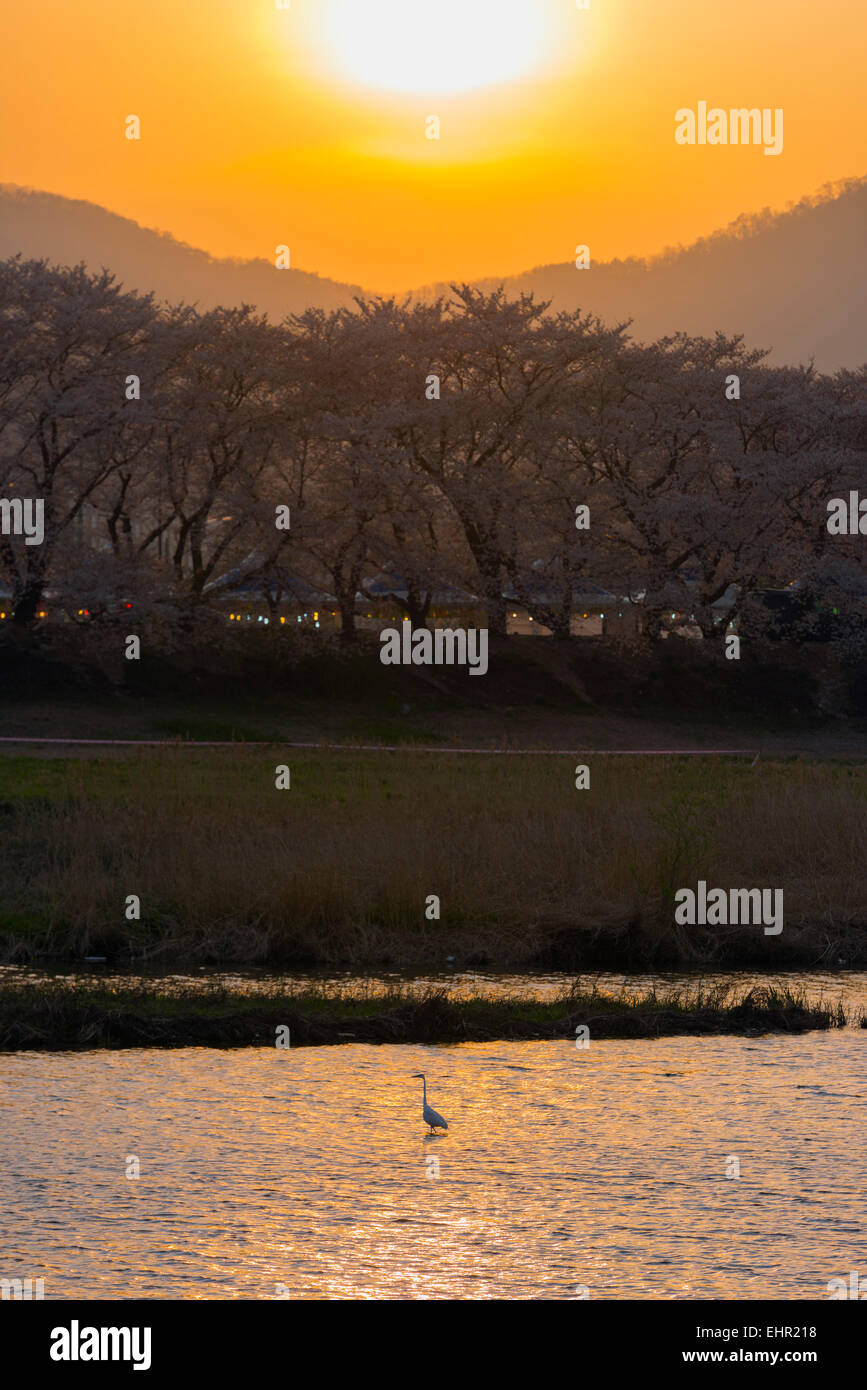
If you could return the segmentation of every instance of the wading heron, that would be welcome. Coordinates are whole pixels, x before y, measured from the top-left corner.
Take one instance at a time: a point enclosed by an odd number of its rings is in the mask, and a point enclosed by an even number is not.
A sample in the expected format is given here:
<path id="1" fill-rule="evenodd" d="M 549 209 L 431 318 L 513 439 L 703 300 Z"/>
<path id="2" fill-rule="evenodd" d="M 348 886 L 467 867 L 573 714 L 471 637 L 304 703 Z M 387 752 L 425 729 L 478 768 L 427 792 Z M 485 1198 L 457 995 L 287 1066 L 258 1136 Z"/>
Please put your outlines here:
<path id="1" fill-rule="evenodd" d="M 426 1078 L 424 1073 L 416 1073 L 411 1075 L 416 1079 L 422 1079 L 423 1083 L 423 1118 L 431 1127 L 431 1134 L 435 1133 L 437 1126 L 447 1131 L 448 1127 L 447 1122 L 435 1111 L 427 1104 L 426 1093 Z"/>

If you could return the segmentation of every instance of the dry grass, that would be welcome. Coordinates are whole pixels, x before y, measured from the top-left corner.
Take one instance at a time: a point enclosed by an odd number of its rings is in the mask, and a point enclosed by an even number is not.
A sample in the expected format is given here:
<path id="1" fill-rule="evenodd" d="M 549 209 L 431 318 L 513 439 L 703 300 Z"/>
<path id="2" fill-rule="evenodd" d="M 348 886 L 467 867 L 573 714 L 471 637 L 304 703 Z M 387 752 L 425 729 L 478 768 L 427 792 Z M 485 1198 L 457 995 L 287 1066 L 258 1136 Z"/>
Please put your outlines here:
<path id="1" fill-rule="evenodd" d="M 724 987 L 639 993 L 573 989 L 553 999 L 452 997 L 443 989 L 379 991 L 273 990 L 251 992 L 183 987 L 166 983 L 107 987 L 79 981 L 47 980 L 0 986 L 0 1050 L 213 1046 L 274 1046 L 279 1034 L 289 1028 L 289 1047 L 350 1043 L 448 1043 L 502 1039 L 574 1038 L 579 1025 L 586 1026 L 592 1039 L 694 1034 L 793 1032 L 844 1027 L 848 1020 L 842 1006 L 809 1003 L 801 993 L 764 988 L 737 991 Z"/>
<path id="2" fill-rule="evenodd" d="M 776 963 L 865 959 L 867 886 L 867 768 L 858 764 L 610 759 L 590 759 L 591 789 L 575 790 L 573 760 L 556 758 L 452 757 L 407 752 L 345 755 L 237 749 L 204 752 L 185 749 L 89 759 L 7 758 L 0 765 L 2 847 L 0 932 L 7 960 L 62 953 L 179 957 L 211 961 L 429 965 L 451 952 L 466 961 L 524 964 L 575 952 L 587 962 Z M 783 887 L 786 924 L 781 938 L 765 938 L 760 927 L 704 929 L 674 926 L 673 893 L 702 879 L 719 887 Z M 275 790 L 275 764 L 291 765 L 292 790 Z M 132 893 L 141 899 L 141 922 L 125 921 L 125 899 Z M 425 920 L 425 899 L 433 893 L 441 898 L 441 921 Z"/>

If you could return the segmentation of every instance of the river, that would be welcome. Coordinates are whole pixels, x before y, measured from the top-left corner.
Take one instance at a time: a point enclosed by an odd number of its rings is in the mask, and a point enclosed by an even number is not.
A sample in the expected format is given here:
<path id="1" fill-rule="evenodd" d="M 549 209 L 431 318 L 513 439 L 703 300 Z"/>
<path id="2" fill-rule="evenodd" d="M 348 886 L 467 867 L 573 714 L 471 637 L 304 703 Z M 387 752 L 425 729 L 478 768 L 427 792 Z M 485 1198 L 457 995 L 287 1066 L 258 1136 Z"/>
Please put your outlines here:
<path id="1" fill-rule="evenodd" d="M 583 1051 L 569 1041 L 471 1044 L 449 1047 L 355 1045 L 320 1048 L 0 1054 L 0 1205 L 4 1238 L 0 1277 L 45 1278 L 45 1298 L 438 1299 L 826 1299 L 828 1281 L 867 1271 L 867 1148 L 864 1143 L 865 1029 L 850 1028 L 799 1036 L 674 1038 L 594 1041 Z M 448 1134 L 427 1138 L 416 1071 L 427 1073 L 430 1103 L 449 1121 Z"/>

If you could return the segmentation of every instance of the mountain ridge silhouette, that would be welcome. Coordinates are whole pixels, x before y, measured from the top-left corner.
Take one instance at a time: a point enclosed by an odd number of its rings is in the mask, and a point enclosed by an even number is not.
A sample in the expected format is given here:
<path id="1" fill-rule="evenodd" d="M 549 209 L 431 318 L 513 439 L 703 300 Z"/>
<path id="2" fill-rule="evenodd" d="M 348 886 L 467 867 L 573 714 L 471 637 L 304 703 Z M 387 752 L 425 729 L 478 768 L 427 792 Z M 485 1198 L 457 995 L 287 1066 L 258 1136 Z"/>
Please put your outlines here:
<path id="1" fill-rule="evenodd" d="M 579 271 L 571 264 L 540 265 L 518 275 L 485 277 L 472 283 L 487 290 L 503 284 L 510 294 L 529 293 L 551 303 L 552 311 L 581 309 L 614 324 L 631 319 L 631 335 L 643 341 L 677 332 L 742 334 L 749 345 L 771 349 L 771 361 L 797 363 L 813 359 L 821 370 L 860 366 L 867 358 L 867 268 L 867 176 L 827 185 L 781 212 L 750 213 L 687 246 L 670 247 L 654 257 L 618 259 Z M 355 297 L 373 292 L 304 270 L 277 270 L 269 261 L 217 258 L 164 232 L 142 226 L 95 203 L 8 184 L 0 185 L 0 259 L 16 253 L 65 265 L 84 261 L 91 270 L 110 269 L 126 287 L 155 293 L 157 299 L 198 304 L 201 309 L 250 303 L 276 320 L 311 307 L 330 309 L 352 304 Z M 449 289 L 445 282 L 418 287 L 409 297 L 428 299 Z"/>

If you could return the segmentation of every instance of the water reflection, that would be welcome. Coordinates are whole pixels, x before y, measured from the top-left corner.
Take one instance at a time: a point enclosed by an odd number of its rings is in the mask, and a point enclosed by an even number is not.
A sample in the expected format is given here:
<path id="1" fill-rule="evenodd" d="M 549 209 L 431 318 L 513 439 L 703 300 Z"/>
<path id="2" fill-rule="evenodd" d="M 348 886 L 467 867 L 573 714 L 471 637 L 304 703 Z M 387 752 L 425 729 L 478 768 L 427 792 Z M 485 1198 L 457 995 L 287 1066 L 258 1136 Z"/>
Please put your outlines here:
<path id="1" fill-rule="evenodd" d="M 589 990 L 595 985 L 604 991 L 639 993 L 652 989 L 693 988 L 699 984 L 710 987 L 729 985 L 736 990 L 765 986 L 805 993 L 811 1002 L 822 1000 L 835 1005 L 839 1000 L 853 1016 L 867 1007 L 867 971 L 712 971 L 700 973 L 668 972 L 631 973 L 595 971 L 578 977 L 568 972 L 515 973 L 472 971 L 451 971 L 418 975 L 394 971 L 363 975 L 352 972 L 245 970 L 228 971 L 204 967 L 188 973 L 124 971 L 102 967 L 71 971 L 67 967 L 50 970 L 0 964 L 0 985 L 52 979 L 85 984 L 176 986 L 188 989 L 221 987 L 246 993 L 275 989 L 302 990 L 310 988 L 363 993 L 402 989 L 444 988 L 457 998 L 474 995 L 552 997 L 569 990 L 573 984 Z"/>
<path id="2" fill-rule="evenodd" d="M 579 1051 L 569 1041 L 421 1046 L 103 1052 L 0 1055 L 4 1160 L 0 1170 L 5 1276 L 45 1277 L 47 1298 L 577 1298 L 583 1286 L 592 1298 L 825 1298 L 827 1281 L 867 1265 L 864 1207 L 867 1163 L 863 1141 L 864 1033 L 852 1030 L 798 1037 L 608 1040 Z M 426 1136 L 413 1071 L 424 1071 L 450 1130 L 433 1140 Z M 140 1179 L 124 1176 L 130 1154 L 140 1158 Z M 725 1177 L 730 1156 L 738 1156 L 741 1177 Z"/>

